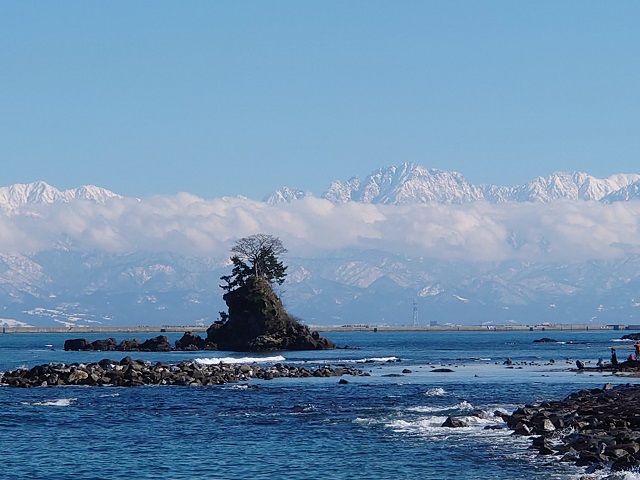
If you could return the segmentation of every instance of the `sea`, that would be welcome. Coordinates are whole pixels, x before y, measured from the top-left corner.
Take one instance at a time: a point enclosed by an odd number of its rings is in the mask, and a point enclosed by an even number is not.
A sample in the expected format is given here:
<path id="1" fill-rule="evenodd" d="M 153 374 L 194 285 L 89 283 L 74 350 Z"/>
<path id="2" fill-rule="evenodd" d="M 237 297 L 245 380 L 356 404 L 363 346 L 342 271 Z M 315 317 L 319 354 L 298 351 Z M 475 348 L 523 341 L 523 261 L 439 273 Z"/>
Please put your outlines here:
<path id="1" fill-rule="evenodd" d="M 638 382 L 636 378 L 575 370 L 576 359 L 594 366 L 600 357 L 608 361 L 611 347 L 615 347 L 621 360 L 633 351 L 633 342 L 621 339 L 622 331 L 591 329 L 587 331 L 370 331 L 322 333 L 343 348 L 330 351 L 282 352 L 249 355 L 231 352 L 203 352 L 131 353 L 131 357 L 149 361 L 185 361 L 270 364 L 356 366 L 369 375 L 346 378 L 347 384 L 339 384 L 339 377 L 264 380 L 205 387 L 163 386 L 130 387 L 43 387 L 24 389 L 0 386 L 0 478 L 97 480 L 128 479 L 204 480 L 225 479 L 293 480 L 306 479 L 340 480 L 423 479 L 579 479 L 586 469 L 559 462 L 557 458 L 537 455 L 527 437 L 516 437 L 506 428 L 486 429 L 506 425 L 494 412 L 510 412 L 524 404 L 563 398 L 575 390 Z M 91 341 L 111 335 L 119 341 L 133 336 L 125 334 L 17 334 L 0 334 L 0 372 L 52 362 L 79 363 L 125 357 L 123 352 L 64 352 L 64 340 L 81 336 Z M 455 429 L 440 426 L 449 415 L 463 416 L 469 426 Z M 545 335 L 558 341 L 553 343 L 534 343 Z M 630 472 L 616 478 L 640 479 L 639 475 Z M 485 411 L 485 419 L 471 414 Z M 172 341 L 182 335 L 168 334 Z"/>

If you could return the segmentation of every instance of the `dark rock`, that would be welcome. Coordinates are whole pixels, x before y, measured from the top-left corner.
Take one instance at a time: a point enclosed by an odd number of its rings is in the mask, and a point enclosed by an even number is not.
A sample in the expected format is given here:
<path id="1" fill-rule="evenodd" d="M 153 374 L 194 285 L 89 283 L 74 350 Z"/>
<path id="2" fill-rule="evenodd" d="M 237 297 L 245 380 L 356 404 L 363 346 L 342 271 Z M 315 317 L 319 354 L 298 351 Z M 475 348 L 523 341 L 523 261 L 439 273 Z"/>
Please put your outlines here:
<path id="1" fill-rule="evenodd" d="M 159 352 L 166 351 L 171 351 L 172 349 L 167 336 L 162 335 L 149 339 L 140 344 L 138 348 L 141 351 Z"/>
<path id="2" fill-rule="evenodd" d="M 141 342 L 137 339 L 125 339 L 118 345 L 117 350 L 120 351 L 139 351 L 140 343 Z"/>
<path id="3" fill-rule="evenodd" d="M 186 331 L 180 339 L 176 340 L 175 345 L 176 350 L 187 350 L 185 351 L 201 350 L 205 349 L 205 341 L 200 336 L 189 331 Z"/>
<path id="4" fill-rule="evenodd" d="M 117 349 L 117 341 L 113 338 L 109 338 L 104 340 L 97 340 L 91 343 L 93 350 L 100 351 L 113 351 Z"/>
<path id="5" fill-rule="evenodd" d="M 432 369 L 431 372 L 442 373 L 447 373 L 454 372 L 454 370 L 447 368 L 434 368 L 436 369 Z"/>
<path id="6" fill-rule="evenodd" d="M 335 349 L 335 344 L 329 340 L 321 337 L 287 313 L 279 298 L 265 279 L 250 277 L 245 284 L 228 292 L 223 296 L 228 308 L 228 319 L 214 323 L 207 331 L 206 343 L 216 345 L 220 350 L 243 351 L 309 350 Z"/>
<path id="7" fill-rule="evenodd" d="M 63 347 L 65 351 L 76 351 L 93 350 L 92 346 L 86 339 L 82 338 L 76 339 L 69 339 L 64 342 L 64 347 Z"/>
<path id="8" fill-rule="evenodd" d="M 640 333 L 632 333 L 630 334 L 626 334 L 621 337 L 621 339 L 626 340 L 632 340 L 636 341 L 640 340 Z"/>
<path id="9" fill-rule="evenodd" d="M 461 418 L 453 416 L 449 416 L 443 423 L 440 427 L 459 428 L 467 427 L 470 425 L 461 419 Z"/>
<path id="10" fill-rule="evenodd" d="M 533 342 L 536 343 L 557 343 L 558 341 L 554 339 L 546 337 L 542 337 L 544 338 L 534 340 Z"/>
<path id="11" fill-rule="evenodd" d="M 361 375 L 361 371 L 348 367 L 334 368 L 323 366 L 311 371 L 301 367 L 292 367 L 281 364 L 264 369 L 256 365 L 203 365 L 187 362 L 171 365 L 160 362 L 153 364 L 126 357 L 119 361 L 104 359 L 97 363 L 64 365 L 60 364 L 40 365 L 32 368 L 5 372 L 0 378 L 0 383 L 15 387 L 29 387 L 63 385 L 76 385 L 99 386 L 109 385 L 125 387 L 148 385 L 174 385 L 193 386 L 212 385 L 251 380 L 252 378 L 267 379 L 282 377 L 292 377 L 301 378 L 317 376 Z"/>
<path id="12" fill-rule="evenodd" d="M 608 383 L 603 389 L 598 388 L 574 392 L 561 401 L 542 402 L 538 405 L 527 405 L 514 411 L 507 419 L 507 426 L 514 430 L 514 434 L 525 435 L 536 434 L 541 436 L 533 440 L 533 446 L 542 454 L 562 454 L 561 461 L 571 461 L 580 466 L 609 465 L 613 471 L 633 469 L 640 465 L 640 385 L 621 385 L 614 387 Z M 547 443 L 547 439 L 553 436 L 554 445 Z"/>

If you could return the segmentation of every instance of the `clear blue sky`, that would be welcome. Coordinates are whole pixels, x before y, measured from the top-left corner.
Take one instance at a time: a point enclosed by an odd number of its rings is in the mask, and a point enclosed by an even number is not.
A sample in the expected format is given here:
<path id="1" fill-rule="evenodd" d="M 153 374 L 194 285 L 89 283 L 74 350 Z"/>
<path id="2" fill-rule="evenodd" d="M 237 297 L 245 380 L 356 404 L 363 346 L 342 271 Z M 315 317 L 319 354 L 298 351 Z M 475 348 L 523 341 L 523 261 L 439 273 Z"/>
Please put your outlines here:
<path id="1" fill-rule="evenodd" d="M 321 193 L 333 180 L 365 175 L 379 167 L 410 161 L 432 168 L 460 171 L 471 182 L 516 185 L 555 171 L 582 170 L 597 176 L 640 171 L 640 2 L 634 1 L 328 1 L 175 1 L 0 2 L 0 185 L 44 180 L 61 189 L 94 183 L 126 195 L 144 196 L 186 191 L 208 198 L 239 194 L 258 199 L 284 184 Z"/>

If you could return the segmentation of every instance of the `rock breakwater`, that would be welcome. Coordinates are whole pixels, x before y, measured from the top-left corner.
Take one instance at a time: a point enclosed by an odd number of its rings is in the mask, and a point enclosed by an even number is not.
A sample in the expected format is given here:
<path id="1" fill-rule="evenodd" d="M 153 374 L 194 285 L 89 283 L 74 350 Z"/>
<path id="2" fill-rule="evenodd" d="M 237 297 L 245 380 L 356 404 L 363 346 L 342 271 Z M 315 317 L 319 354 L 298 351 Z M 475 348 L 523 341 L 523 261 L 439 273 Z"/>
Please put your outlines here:
<path id="1" fill-rule="evenodd" d="M 561 401 L 548 401 L 533 405 L 527 405 L 514 411 L 512 415 L 505 417 L 508 427 L 514 430 L 514 434 L 521 435 L 534 436 L 532 447 L 542 455 L 558 455 L 561 462 L 572 462 L 580 466 L 589 466 L 592 470 L 609 468 L 614 471 L 634 469 L 640 468 L 640 385 L 624 385 L 614 386 L 608 384 L 600 389 L 582 390 L 571 394 Z"/>
<path id="2" fill-rule="evenodd" d="M 272 366 L 261 367 L 255 364 L 225 364 L 205 365 L 194 362 L 184 362 L 173 364 L 160 362 L 152 363 L 126 357 L 119 361 L 106 359 L 93 363 L 80 363 L 68 364 L 56 363 L 39 365 L 29 369 L 20 369 L 4 372 L 0 378 L 0 383 L 13 387 L 80 386 L 111 386 L 128 387 L 150 385 L 171 385 L 196 386 L 217 385 L 258 379 L 269 380 L 281 378 L 329 377 L 347 375 L 365 375 L 360 370 L 350 367 L 321 366 L 313 369 L 284 365 L 279 363 Z"/>

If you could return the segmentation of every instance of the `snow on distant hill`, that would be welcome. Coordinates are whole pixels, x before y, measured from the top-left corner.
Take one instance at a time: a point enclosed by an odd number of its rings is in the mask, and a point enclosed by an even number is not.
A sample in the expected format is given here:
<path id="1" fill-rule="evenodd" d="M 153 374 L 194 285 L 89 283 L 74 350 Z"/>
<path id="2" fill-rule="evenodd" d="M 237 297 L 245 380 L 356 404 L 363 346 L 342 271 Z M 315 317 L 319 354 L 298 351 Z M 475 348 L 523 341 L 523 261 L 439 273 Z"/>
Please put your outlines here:
<path id="1" fill-rule="evenodd" d="M 49 204 L 56 203 L 67 203 L 73 200 L 80 199 L 90 200 L 99 203 L 103 203 L 112 198 L 124 198 L 113 192 L 103 188 L 89 185 L 69 190 L 61 191 L 43 181 L 38 181 L 33 183 L 23 184 L 16 184 L 5 187 L 0 187 L 0 211 L 7 213 L 14 213 L 21 207 L 27 205 Z"/>

